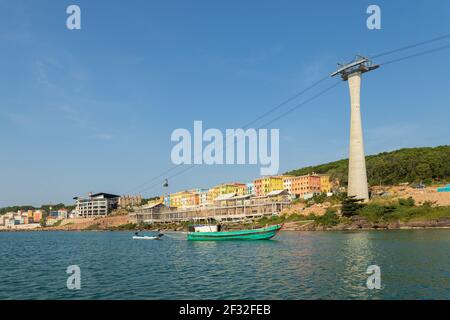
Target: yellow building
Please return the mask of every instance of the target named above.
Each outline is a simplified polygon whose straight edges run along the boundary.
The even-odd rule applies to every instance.
[[[187,191],[183,191],[175,193],[170,195],[170,206],[173,207],[187,207],[194,206],[199,204],[199,194],[194,190],[185,190]]]
[[[210,188],[207,193],[207,201],[210,202],[214,201],[220,194],[220,186],[217,186]]]
[[[321,173],[320,178],[321,192],[325,192],[326,193],[331,192],[331,185],[330,176],[328,175],[322,175]]]
[[[219,196],[225,194],[235,193],[238,195],[243,195],[247,193],[247,188],[246,184],[240,183],[226,183],[214,187],[208,190],[208,201],[213,201]]]
[[[254,180],[255,195],[260,196],[264,196],[268,194],[270,192],[277,190],[282,190],[284,189],[283,182],[283,177],[271,176],[269,177],[264,177]]]

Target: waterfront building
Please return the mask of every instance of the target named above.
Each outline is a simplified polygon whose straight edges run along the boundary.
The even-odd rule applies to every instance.
[[[15,224],[15,219],[5,218],[4,223],[5,226],[8,227],[13,227]]]
[[[108,215],[112,210],[117,208],[120,196],[112,194],[104,193],[98,193],[94,194],[90,194],[87,198],[73,197],[76,202],[76,210],[79,216],[85,217],[89,217],[104,216]]]
[[[33,222],[35,223],[39,223],[43,216],[43,214],[41,210],[35,210],[33,213]]]
[[[170,194],[170,207],[181,207],[181,199],[183,195],[183,192],[175,192],[177,193]]]
[[[226,194],[235,193],[238,195],[242,195],[246,194],[247,190],[247,185],[242,183],[238,183],[236,182],[234,183],[227,183],[221,184],[210,189],[209,188],[208,195],[208,202],[211,203],[215,200],[218,196]]]
[[[255,193],[256,196],[266,196],[269,192],[277,190],[283,190],[283,180],[281,177],[277,176],[270,176],[266,177],[262,177],[253,181],[254,185]]]
[[[69,214],[67,210],[65,209],[59,209],[58,212],[58,217],[62,219],[68,218]]]
[[[309,174],[307,175],[299,176],[292,178],[291,183],[291,193],[298,197],[304,198],[308,198],[315,194],[321,193],[321,179],[319,175],[313,174]]]
[[[222,195],[231,193],[235,193],[238,195],[242,195],[246,193],[246,184],[240,183],[228,183],[224,184],[221,184],[219,187],[219,195]]]
[[[195,220],[196,221],[207,221],[212,218],[221,221],[247,221],[250,219],[255,219],[280,213],[291,204],[291,198],[286,190],[271,191],[267,196],[238,195],[234,193],[219,195],[210,206],[195,206],[187,208],[176,207],[167,207],[163,205],[152,207],[141,207],[129,213],[129,221],[135,223],[153,223],[157,222],[162,223],[182,222]]]
[[[183,207],[187,207],[198,206],[200,202],[199,195],[199,189],[191,189],[193,190],[188,190],[186,195],[182,200],[182,205]]]
[[[192,189],[194,190],[187,190],[175,193],[170,195],[170,206],[173,207],[187,207],[199,205],[199,194],[197,189]]]
[[[49,212],[49,217],[52,218],[59,219],[63,219],[68,217],[68,213],[66,209],[60,209],[58,210],[54,210]]]

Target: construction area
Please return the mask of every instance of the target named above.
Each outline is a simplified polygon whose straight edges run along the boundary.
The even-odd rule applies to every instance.
[[[277,215],[290,206],[291,202],[290,198],[285,190],[272,197],[252,197],[249,195],[244,195],[238,196],[233,194],[220,196],[213,206],[185,208],[173,208],[167,207],[162,204],[156,204],[138,209],[129,214],[129,222],[138,224],[143,223],[176,223],[192,221],[197,221],[213,219],[222,223],[233,222],[239,222],[261,218],[265,216]]]

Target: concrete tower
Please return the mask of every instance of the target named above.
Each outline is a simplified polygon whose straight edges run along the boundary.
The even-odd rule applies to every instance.
[[[340,75],[344,81],[348,81],[350,93],[351,116],[350,125],[349,161],[348,182],[348,196],[354,196],[358,199],[362,199],[365,201],[369,200],[367,177],[365,158],[362,126],[360,106],[360,95],[361,77],[362,73],[376,69],[378,65],[372,65],[368,59],[363,57],[358,57],[355,61],[343,66],[330,76]]]

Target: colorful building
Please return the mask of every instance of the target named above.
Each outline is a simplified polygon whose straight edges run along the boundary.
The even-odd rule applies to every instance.
[[[315,194],[321,193],[321,179],[319,175],[314,174],[305,175],[301,176],[293,177],[291,181],[291,189],[290,193],[298,197],[304,198],[311,196]]]
[[[319,174],[320,178],[321,188],[321,192],[327,193],[331,192],[332,189],[330,177],[329,175]]]
[[[49,212],[49,217],[57,219],[63,219],[68,217],[68,211],[65,209],[60,209],[58,210],[54,210]]]
[[[221,195],[235,193],[238,195],[243,195],[247,193],[247,185],[242,183],[226,183],[214,187],[208,190],[208,201],[211,202],[215,201],[215,199]]]
[[[198,193],[199,197],[199,205],[201,206],[205,206],[210,204],[211,202],[208,198],[208,189],[199,189]]]
[[[170,206],[173,207],[189,207],[199,205],[200,201],[198,189],[195,189],[191,190],[187,190],[175,193],[170,195]]]
[[[33,212],[33,222],[35,223],[39,223],[43,215],[41,210],[37,210]]]
[[[288,191],[289,194],[292,194],[291,189],[292,191],[292,179],[296,177],[294,176],[289,176],[285,175],[287,176],[279,176],[282,178],[283,182],[283,189]]]
[[[246,193],[250,195],[254,195],[255,193],[254,184],[252,181],[251,183],[247,183],[246,186]]]
[[[284,189],[283,184],[283,180],[281,177],[271,176],[269,177],[264,177],[254,180],[254,184],[255,194],[257,196],[264,196],[268,194],[270,192],[277,190],[282,190]]]

